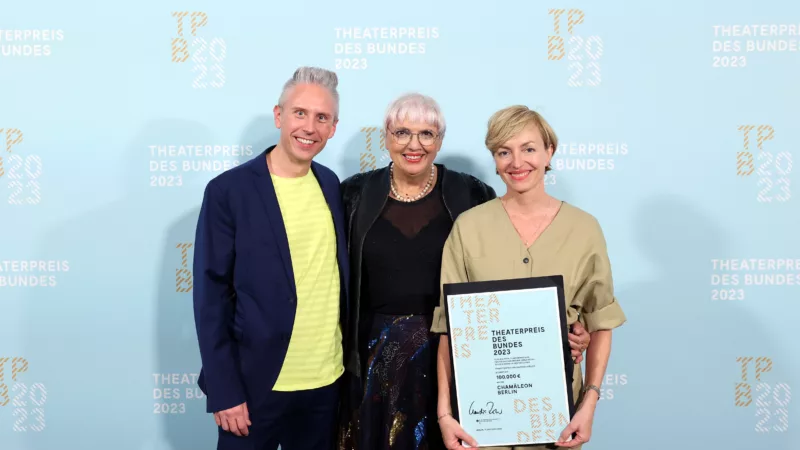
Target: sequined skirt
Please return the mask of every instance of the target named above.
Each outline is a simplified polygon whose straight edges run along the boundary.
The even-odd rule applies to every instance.
[[[375,315],[370,317],[366,328],[361,331],[362,343],[361,354],[364,355],[363,379],[359,386],[352,388],[360,390],[351,409],[347,433],[349,442],[340,441],[340,448],[364,450],[437,450],[444,449],[437,421],[437,392],[436,361],[439,336],[430,333],[432,316],[416,315]]]

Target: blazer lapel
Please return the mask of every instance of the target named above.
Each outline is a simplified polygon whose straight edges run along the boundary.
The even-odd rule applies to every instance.
[[[267,164],[266,159],[266,155],[275,147],[273,146],[262,152],[262,156],[253,162],[255,171],[258,175],[254,180],[255,187],[266,210],[269,223],[269,228],[273,234],[282,260],[285,273],[290,286],[292,287],[292,292],[296,294],[296,288],[291,257],[286,230],[277,197]]]

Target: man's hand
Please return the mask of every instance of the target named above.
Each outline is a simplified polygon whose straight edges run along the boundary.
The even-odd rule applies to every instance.
[[[572,358],[574,358],[575,364],[580,364],[583,359],[583,353],[588,347],[591,338],[589,334],[580,322],[575,322],[572,326],[571,330],[568,335],[568,339],[570,344]]]
[[[223,428],[223,430],[231,432],[237,436],[249,436],[249,431],[248,426],[251,426],[252,424],[249,418],[249,414],[246,403],[244,403],[232,408],[214,413],[214,417],[217,425]]]

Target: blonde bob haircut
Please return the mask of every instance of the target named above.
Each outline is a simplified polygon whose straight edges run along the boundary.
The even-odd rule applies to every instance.
[[[507,142],[522,131],[525,128],[531,125],[536,126],[542,137],[546,149],[552,148],[554,154],[558,147],[558,139],[556,133],[545,119],[538,113],[523,105],[515,105],[500,110],[494,113],[490,118],[488,122],[488,127],[485,142],[486,147],[490,150],[493,155]],[[551,171],[551,167],[549,165],[545,168],[545,172]]]

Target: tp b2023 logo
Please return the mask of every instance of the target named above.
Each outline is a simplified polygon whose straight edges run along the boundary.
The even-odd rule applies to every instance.
[[[758,190],[756,197],[757,201],[762,203],[787,202],[791,199],[791,175],[793,163],[792,154],[786,150],[775,153],[765,149],[765,142],[774,140],[776,132],[771,125],[761,124],[763,125],[740,125],[738,129],[743,135],[743,149],[737,152],[737,160],[736,167],[738,176],[749,177],[755,173],[758,178],[757,184]],[[757,156],[753,156],[751,141],[754,134],[758,151]]]
[[[548,14],[553,16],[554,24],[554,34],[548,37],[547,55],[549,61],[561,61],[566,56],[569,63],[567,67],[570,73],[567,84],[572,87],[581,87],[585,86],[596,87],[601,84],[601,71],[600,60],[604,51],[603,41],[598,35],[584,36],[575,33],[576,27],[584,23],[585,13],[579,9],[549,9]],[[564,37],[561,33],[561,24],[566,14],[566,29],[569,36],[566,47]]]
[[[0,182],[6,182],[9,190],[8,203],[12,205],[38,205],[41,201],[41,187],[39,179],[42,174],[42,157],[34,154],[23,156],[16,153],[16,148],[23,142],[24,134],[19,128],[0,128]],[[3,153],[9,154],[5,159]]]
[[[208,41],[203,37],[198,35],[198,30],[208,25],[208,15],[204,12],[179,11],[170,13],[177,22],[177,37],[172,39],[172,63],[185,63],[191,58],[193,65],[191,71],[196,74],[191,86],[196,89],[221,88],[226,84],[224,65],[227,49],[224,38],[214,37]],[[191,29],[189,37],[184,32],[184,23],[188,17]],[[191,39],[191,46],[187,40]]]
[[[30,384],[20,381],[20,375],[27,373],[30,365],[25,357],[4,357],[0,356],[0,410],[10,406],[13,410],[12,414],[14,418],[12,429],[16,432],[41,432],[46,428],[45,413],[45,406],[47,402],[47,390],[44,384],[37,382]],[[10,371],[10,385],[7,375]]]

